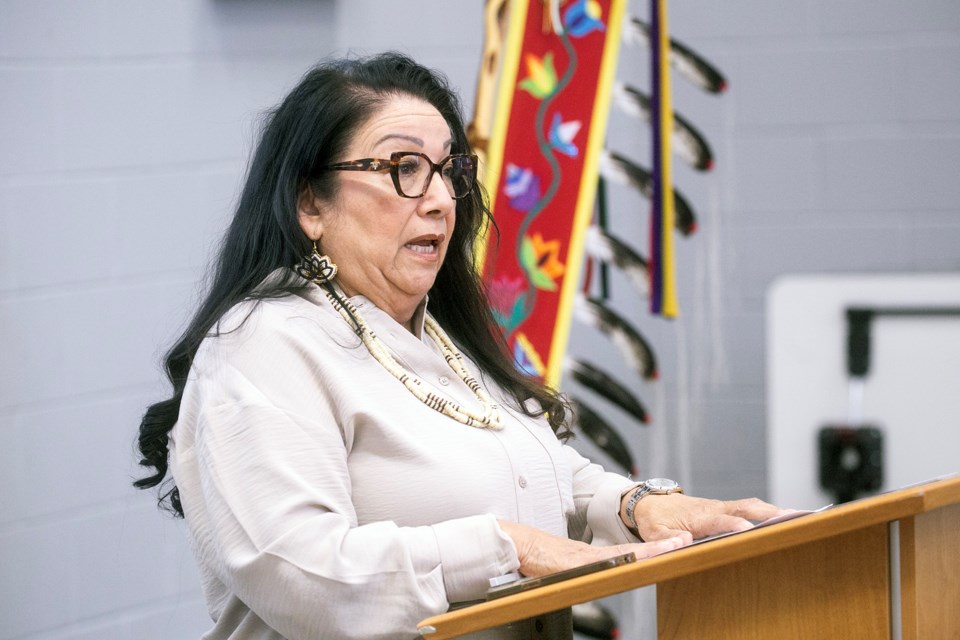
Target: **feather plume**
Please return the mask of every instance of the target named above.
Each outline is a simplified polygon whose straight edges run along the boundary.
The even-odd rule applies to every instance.
[[[632,474],[635,470],[633,458],[621,436],[602,418],[592,409],[580,400],[571,399],[577,418],[577,425],[586,437],[626,471]]]
[[[679,156],[694,168],[703,171],[711,170],[713,163],[713,158],[711,149],[702,135],[693,125],[679,114],[674,111],[673,116],[673,133],[674,149]],[[626,113],[640,118],[646,121],[650,121],[651,113],[650,97],[637,89],[620,82],[614,84],[613,96],[618,106]]]
[[[658,374],[655,357],[648,344],[639,333],[620,316],[600,302],[578,294],[575,301],[574,310],[576,317],[585,323],[594,326],[606,335],[623,351],[629,363],[633,366],[640,376],[646,380],[656,379]]]
[[[624,185],[634,188],[647,198],[651,198],[653,191],[653,184],[650,172],[621,155],[604,149],[599,156],[599,172],[604,177]],[[672,191],[674,197],[676,217],[676,227],[685,236],[692,234],[696,229],[696,216],[686,200],[675,187]]]
[[[613,640],[619,637],[620,633],[619,625],[610,611],[595,601],[572,605],[573,631],[582,636],[604,640]]]
[[[650,279],[649,268],[646,260],[629,246],[608,232],[602,230],[595,225],[587,228],[584,249],[591,256],[606,263],[612,263],[624,273],[642,296],[649,296],[650,290]]]
[[[646,409],[633,393],[604,371],[589,363],[571,358],[564,358],[564,368],[576,382],[592,391],[617,406],[643,424],[647,424],[649,420]]]
[[[672,38],[669,42],[669,63],[685,78],[705,91],[712,93],[722,93],[727,88],[727,83],[723,75],[711,64],[700,55],[678,41]],[[624,23],[624,40],[629,43],[640,46],[648,46],[650,39],[650,25],[639,18],[633,18]]]

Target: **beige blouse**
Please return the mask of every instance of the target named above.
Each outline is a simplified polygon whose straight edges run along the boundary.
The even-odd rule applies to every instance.
[[[617,516],[621,491],[633,483],[623,476],[606,472],[556,440],[547,422],[511,410],[503,392],[468,363],[472,373],[504,407],[504,429],[497,431],[465,426],[424,405],[374,359],[318,288],[299,296],[238,305],[221,320],[219,336],[207,338],[196,355],[172,437],[171,469],[181,496],[191,545],[198,563],[214,627],[205,639],[416,638],[418,621],[446,611],[451,604],[483,598],[489,579],[519,568],[513,543],[496,525],[499,518],[599,544],[636,542]],[[439,394],[479,412],[479,401],[443,360],[437,345],[421,331],[413,335],[362,296],[351,299],[368,324],[400,363]],[[483,637],[529,637],[503,630]]]

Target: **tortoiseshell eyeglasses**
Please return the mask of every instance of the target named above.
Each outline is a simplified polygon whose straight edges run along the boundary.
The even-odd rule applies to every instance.
[[[435,164],[427,155],[417,152],[393,152],[389,160],[370,158],[342,162],[326,166],[327,170],[348,171],[367,171],[380,172],[389,171],[398,195],[407,198],[420,198],[427,192],[434,173],[439,173],[443,182],[452,198],[459,199],[466,197],[472,189],[476,181],[478,162],[477,156],[470,154],[451,154]]]

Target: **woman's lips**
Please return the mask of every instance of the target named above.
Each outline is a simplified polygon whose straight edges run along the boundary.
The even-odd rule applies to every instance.
[[[441,234],[439,236],[433,235],[419,237],[406,244],[405,247],[419,254],[428,255],[437,254],[439,251],[439,247],[445,239],[445,235]]]

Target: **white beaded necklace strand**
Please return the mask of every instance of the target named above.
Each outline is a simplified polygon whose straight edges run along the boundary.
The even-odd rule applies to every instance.
[[[369,352],[386,370],[398,380],[417,398],[429,407],[468,426],[498,430],[502,428],[501,416],[498,406],[467,370],[461,355],[440,326],[428,315],[425,319],[426,334],[438,345],[448,365],[473,392],[484,408],[483,414],[479,415],[462,407],[458,404],[424,389],[424,384],[419,378],[408,372],[397,362],[368,326],[356,308],[347,300],[339,300],[324,288],[325,295],[344,320],[351,324],[351,314],[359,329],[359,336]]]

